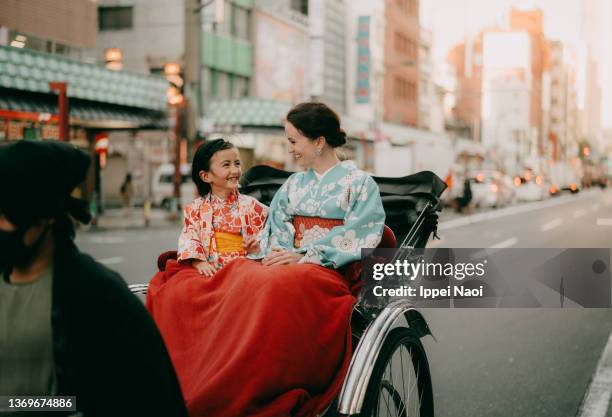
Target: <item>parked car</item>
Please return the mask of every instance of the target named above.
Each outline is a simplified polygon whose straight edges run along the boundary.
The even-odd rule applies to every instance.
[[[152,180],[152,200],[153,205],[169,209],[174,193],[174,174],[175,170],[173,164],[162,164],[154,172]],[[181,176],[182,180],[181,189],[181,207],[185,207],[185,205],[191,203],[195,198],[197,194],[196,188],[191,179],[191,164],[185,164],[181,166]]]
[[[534,175],[532,172],[527,172],[522,176],[518,176],[514,178],[514,184],[516,188],[516,196],[518,201],[539,201],[544,199],[549,196],[550,191],[542,175]]]
[[[580,191],[581,183],[580,176],[570,164],[566,162],[556,162],[550,166],[550,188],[549,193],[552,195],[556,195],[563,191],[568,191],[572,193],[576,193]]]
[[[471,183],[472,195],[473,195],[472,204],[476,207],[490,207],[494,208],[503,207],[511,204],[516,201],[516,195],[515,188],[512,181],[509,176],[499,171],[478,171],[470,174],[468,177]]]

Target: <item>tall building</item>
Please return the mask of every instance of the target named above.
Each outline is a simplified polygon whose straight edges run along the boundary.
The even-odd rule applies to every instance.
[[[500,168],[515,174],[521,167],[521,160],[533,151],[533,143],[537,141],[531,126],[531,96],[532,74],[530,54],[530,41],[527,32],[500,32],[496,33],[485,33],[483,41],[483,73],[481,118],[482,122],[482,143],[494,152]],[[512,54],[507,53],[511,50]]]
[[[184,7],[185,0],[135,0],[128,3],[116,0],[98,0],[98,16],[97,59],[101,63],[105,62],[105,52],[110,48],[120,48],[122,56],[121,62],[125,70],[147,74],[163,74],[164,64],[172,62],[184,65],[185,42],[184,31],[185,18]]]
[[[40,0],[5,0],[0,3],[0,44],[52,54],[91,63],[95,62],[94,48],[96,43],[97,21],[97,9],[94,2],[84,0],[76,1],[62,0],[51,2]]]
[[[549,149],[548,156],[554,161],[564,160],[577,155],[577,148],[579,139],[577,88],[577,75],[575,66],[576,58],[573,50],[559,41],[550,41],[549,93],[548,114],[548,124],[547,138],[549,142]]]
[[[453,48],[449,54],[449,62],[454,69],[457,84],[455,94],[456,105],[453,111],[455,118],[471,129],[472,137],[486,145],[500,161],[501,167],[509,170],[520,169],[520,158],[541,154],[545,138],[542,127],[544,122],[542,110],[543,96],[543,79],[548,67],[549,47],[543,32],[543,14],[541,10],[523,10],[511,9],[507,28],[489,28]]]
[[[346,19],[345,0],[309,0],[309,9],[310,58],[308,63],[310,75],[310,84],[309,93],[312,98],[323,101],[343,115],[346,111],[346,38],[345,34]]]
[[[348,58],[348,74],[347,109],[349,114],[379,127],[384,122],[408,126],[418,126],[419,80],[419,42],[420,33],[418,0],[388,0],[377,2],[358,0],[348,4],[348,28],[347,32]]]
[[[452,110],[452,115],[458,127],[463,127],[463,130],[467,132],[468,136],[477,141],[481,141],[481,118],[482,96],[483,42],[484,33],[482,32],[473,38],[467,38],[466,41],[456,46],[449,52],[448,59],[450,66],[454,71],[454,77],[456,81],[454,94],[455,104]],[[493,30],[489,30],[486,32],[493,32]]]

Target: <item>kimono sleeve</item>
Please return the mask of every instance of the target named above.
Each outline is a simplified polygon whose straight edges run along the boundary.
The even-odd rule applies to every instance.
[[[273,248],[281,248],[292,251],[294,250],[294,239],[295,229],[292,223],[293,215],[289,213],[289,186],[292,176],[278,189],[270,205],[267,220],[264,228],[260,234],[260,243],[261,251],[256,254],[252,254],[247,257],[256,259],[265,257]]]
[[[364,175],[349,186],[350,197],[348,207],[344,219],[344,224],[333,228],[326,236],[314,242],[310,245],[297,251],[305,254],[299,263],[313,263],[328,267],[337,268],[360,259],[362,248],[375,248],[381,240],[384,229],[385,214],[378,187],[374,180],[369,175]]]
[[[269,212],[269,208],[254,198],[252,198],[251,203],[248,214],[250,226],[253,234],[258,234],[264,229]]]
[[[192,259],[206,261],[208,258],[208,252],[204,247],[202,240],[203,222],[200,216],[198,207],[194,204],[190,204],[186,206],[184,213],[184,225],[178,241],[178,255],[177,260],[182,261]]]

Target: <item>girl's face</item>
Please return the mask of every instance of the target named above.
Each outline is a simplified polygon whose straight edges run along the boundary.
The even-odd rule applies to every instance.
[[[215,152],[210,161],[210,171],[200,171],[200,177],[204,182],[209,183],[213,192],[217,194],[221,194],[239,189],[239,182],[241,175],[241,164],[238,151],[235,147]]]
[[[311,168],[314,160],[317,158],[316,152],[318,148],[322,148],[322,144],[320,143],[322,139],[312,140],[300,133],[299,130],[288,121],[285,121],[285,131],[288,142],[288,151],[290,155],[292,155],[296,163],[304,170]]]

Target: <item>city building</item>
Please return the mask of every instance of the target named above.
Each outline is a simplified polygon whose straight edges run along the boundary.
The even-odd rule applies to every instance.
[[[576,56],[572,49],[559,41],[550,41],[549,91],[548,116],[548,131],[547,138],[550,145],[548,155],[553,161],[566,160],[578,154],[579,132],[578,116],[577,75],[575,66]]]
[[[549,46],[543,32],[543,14],[541,10],[525,10],[511,9],[507,26],[486,29],[453,48],[449,54],[448,60],[454,71],[457,82],[455,94],[455,107],[453,112],[456,120],[470,129],[472,138],[480,141],[491,151],[491,155],[498,161],[499,168],[511,171],[520,170],[523,158],[538,159],[546,145],[546,138],[543,126],[546,122],[543,116],[543,85],[549,62]]]
[[[346,9],[345,0],[309,0],[309,9],[310,58],[308,61],[310,77],[309,93],[312,99],[323,101],[342,114],[346,113],[346,34]]]

